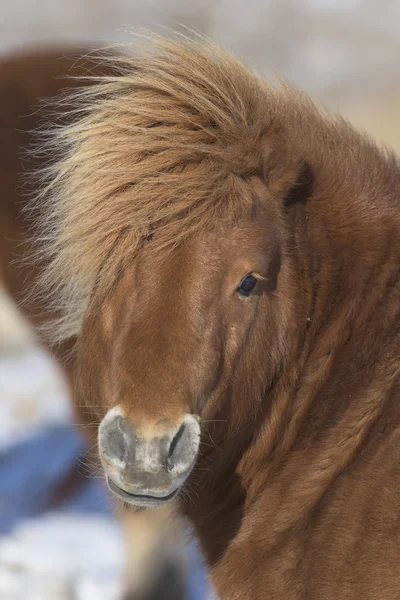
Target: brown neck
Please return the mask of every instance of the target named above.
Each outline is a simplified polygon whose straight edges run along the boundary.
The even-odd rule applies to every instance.
[[[293,202],[287,209],[287,225],[292,234],[290,244],[294,268],[297,272],[298,300],[295,313],[297,322],[289,335],[290,356],[279,377],[267,392],[261,412],[253,423],[245,423],[235,435],[226,439],[227,426],[216,422],[208,427],[210,447],[202,453],[188,493],[191,498],[184,501],[184,511],[193,520],[209,563],[216,571],[227,559],[233,538],[244,537],[251,514],[262,505],[263,523],[269,530],[269,544],[274,546],[291,526],[305,517],[339,473],[367,445],[372,428],[381,422],[384,405],[389,401],[400,371],[395,346],[398,342],[400,294],[400,226],[392,214],[400,179],[400,168],[392,178],[392,190],[388,192],[388,164],[382,156],[373,153],[374,172],[370,179],[370,195],[353,196],[352,181],[347,194],[319,191],[319,181],[313,181],[312,194],[305,201]],[[337,189],[343,193],[349,165],[345,173],[336,173],[343,185]],[[386,200],[377,207],[384,193]]]

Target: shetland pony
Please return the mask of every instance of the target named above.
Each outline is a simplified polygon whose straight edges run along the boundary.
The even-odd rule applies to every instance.
[[[70,99],[67,123],[47,136],[48,166],[42,174],[41,191],[37,198],[39,258],[47,262],[41,278],[42,298],[54,316],[52,340],[77,339],[78,395],[100,422],[97,444],[107,483],[116,496],[134,507],[161,506],[175,498],[180,510],[191,518],[207,558],[211,577],[221,600],[398,599],[400,582],[400,428],[399,398],[400,220],[400,162],[393,153],[379,148],[342,119],[318,110],[307,96],[283,84],[273,85],[252,73],[231,54],[208,42],[157,38],[143,42],[139,56],[109,59],[114,72]]]

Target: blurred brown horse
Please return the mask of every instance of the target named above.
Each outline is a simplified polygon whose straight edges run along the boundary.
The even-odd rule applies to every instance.
[[[162,505],[177,497],[180,507],[195,523],[219,595],[223,600],[398,599],[400,584],[400,415],[399,402],[400,386],[400,164],[394,154],[382,150],[344,121],[319,112],[307,97],[284,86],[269,86],[230,55],[212,44],[158,39],[145,47],[140,58],[115,58],[113,75],[82,93],[69,113],[70,125],[57,130],[46,148],[54,160],[45,173],[37,203],[40,213],[39,234],[48,264],[42,278],[43,296],[57,314],[52,339],[66,340],[77,337],[78,394],[100,422],[99,449],[108,484],[118,497],[134,506]]]
[[[68,77],[94,74],[100,70],[99,65],[88,58],[83,62],[77,60],[86,50],[65,48],[61,50],[26,52],[5,58],[0,62],[0,130],[1,134],[0,159],[1,200],[0,207],[0,273],[3,277],[1,282],[17,301],[21,301],[25,294],[25,290],[30,287],[37,277],[40,270],[40,264],[26,264],[20,260],[29,249],[26,243],[29,236],[29,219],[24,211],[26,199],[21,190],[28,192],[26,171],[38,166],[38,159],[29,159],[26,150],[32,143],[32,132],[37,126],[39,120],[44,117],[43,106],[39,107],[39,100],[53,98],[62,88],[81,86],[85,83]],[[135,514],[131,511],[120,510],[124,525],[127,552],[126,581],[129,597],[136,600],[175,599],[183,596],[183,566],[179,544],[179,534],[167,523],[163,512],[152,514]],[[82,471],[78,464],[54,492],[52,504],[56,504],[85,481]],[[70,340],[51,349],[57,355],[73,390],[74,362],[71,352],[74,341]],[[50,316],[44,305],[36,301],[25,307],[25,313],[33,325],[40,326],[48,320]],[[81,406],[75,406],[77,421],[83,425],[79,430],[88,438],[88,442],[93,446],[93,420]]]

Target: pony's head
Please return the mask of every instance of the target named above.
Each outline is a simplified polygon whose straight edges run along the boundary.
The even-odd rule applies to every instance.
[[[53,286],[56,307],[65,310],[58,329],[60,336],[78,335],[79,388],[83,401],[101,417],[98,438],[99,451],[110,488],[125,501],[143,506],[161,503],[173,498],[193,468],[199,450],[202,424],[223,416],[227,423],[226,436],[232,435],[242,423],[253,418],[265,392],[285,358],[285,336],[291,312],[287,294],[277,293],[290,287],[290,260],[285,245],[284,202],[297,177],[300,163],[287,144],[285,132],[277,116],[280,93],[270,88],[229,54],[210,44],[159,40],[146,47],[140,57],[115,59],[116,74],[80,94],[72,122],[57,132],[50,147],[62,154],[48,171],[49,183],[43,194],[48,198],[40,231],[50,235],[51,262],[43,282]]]

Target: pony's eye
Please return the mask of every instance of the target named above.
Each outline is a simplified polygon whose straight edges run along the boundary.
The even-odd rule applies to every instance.
[[[239,285],[236,291],[239,295],[244,296],[246,297],[251,295],[251,294],[254,290],[257,284],[257,279],[251,274],[247,274],[242,280]]]

